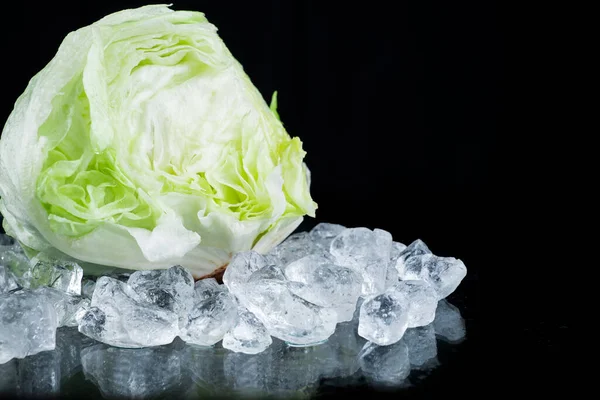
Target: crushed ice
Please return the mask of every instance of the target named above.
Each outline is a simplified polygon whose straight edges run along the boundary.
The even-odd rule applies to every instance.
[[[320,223],[309,232],[294,233],[265,256],[252,251],[236,253],[225,271],[222,285],[212,278],[195,282],[189,272],[179,265],[164,270],[142,271],[112,276],[83,277],[83,270],[76,262],[52,259],[42,254],[29,260],[13,239],[0,234],[0,364],[55,348],[57,327],[74,326],[86,336],[111,346],[123,348],[142,348],[170,344],[177,337],[190,344],[209,347],[221,341],[223,347],[235,353],[257,354],[269,349],[275,337],[293,347],[318,345],[326,341],[339,329],[347,329],[351,321],[359,319],[352,329],[367,342],[361,353],[360,363],[365,371],[370,371],[370,358],[403,357],[401,352],[389,352],[391,347],[412,344],[414,348],[431,349],[431,341],[441,335],[451,342],[464,337],[464,329],[453,315],[459,311],[443,300],[457,288],[467,273],[464,263],[456,258],[435,256],[423,241],[417,240],[407,246],[393,240],[390,233],[380,229],[350,228],[335,224]],[[433,357],[413,352],[389,379],[396,379],[410,371],[410,365],[419,366]]]

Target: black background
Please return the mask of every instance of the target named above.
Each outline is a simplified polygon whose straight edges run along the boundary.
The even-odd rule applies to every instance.
[[[473,393],[482,396],[526,382],[525,387],[540,392],[531,379],[555,368],[544,363],[556,361],[564,322],[526,312],[525,298],[503,321],[483,307],[483,279],[505,267],[507,250],[498,250],[497,241],[517,237],[519,233],[501,233],[502,201],[496,190],[497,140],[501,132],[504,52],[498,11],[493,1],[451,2],[232,1],[176,1],[172,9],[203,11],[268,102],[274,89],[279,93],[279,114],[290,135],[300,137],[307,152],[306,161],[312,172],[312,196],[319,205],[316,219],[308,218],[301,228],[308,228],[321,221],[389,230],[396,240],[407,244],[417,238],[423,239],[435,254],[462,258],[470,273],[451,299],[461,310],[467,322],[468,339],[457,354],[408,395]],[[3,81],[0,112],[0,121],[4,121],[30,78],[51,59],[65,35],[110,13],[147,3],[128,1],[75,2],[45,2],[34,5],[21,1],[11,4],[13,24],[2,24],[4,71],[10,78]],[[507,341],[520,359],[498,355],[493,348],[506,348]],[[510,291],[497,301],[513,300]]]

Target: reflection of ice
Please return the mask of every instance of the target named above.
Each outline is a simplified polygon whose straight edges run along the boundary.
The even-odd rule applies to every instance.
[[[318,392],[321,381],[333,386],[359,383],[362,376],[368,385],[402,387],[425,371],[438,366],[436,339],[455,342],[463,340],[465,336],[465,325],[458,309],[444,300],[439,303],[434,322],[426,326],[408,329],[400,341],[390,346],[378,346],[357,335],[357,319],[337,325],[336,332],[324,343],[311,347],[290,347],[277,338],[264,352],[253,354],[236,353],[222,347],[221,343],[208,347],[193,346],[178,340],[167,346],[137,349],[114,348],[81,335],[75,328],[60,328],[57,332],[56,349],[0,365],[0,398],[13,394],[25,397],[44,397],[60,395],[62,385],[81,370],[86,378],[97,386],[104,398],[153,397],[159,395],[166,398],[238,397],[243,396],[267,397],[310,396]],[[440,346],[442,352],[448,346]]]
[[[437,354],[437,347],[435,333],[432,324],[426,326],[408,329],[403,338],[409,350],[409,358],[412,369],[430,369],[438,365]]]
[[[369,383],[377,385],[399,386],[402,385],[410,373],[411,369],[409,358],[409,350],[404,340],[401,340],[389,346],[380,346],[370,342],[366,343],[359,356],[359,360],[363,375],[368,379]]]
[[[81,348],[94,343],[94,341],[80,334],[76,328],[61,328],[57,330],[55,350],[42,352],[19,360],[13,360],[7,364],[0,365],[0,394],[4,386],[5,392],[11,392],[26,397],[45,397],[49,395],[56,395],[60,393],[61,385],[80,370],[80,356]]]
[[[54,351],[45,351],[24,359],[20,362],[18,367],[19,385],[19,395],[29,396],[58,394],[60,390],[61,373],[60,372],[60,359],[58,353]]]
[[[322,344],[310,347],[291,347],[278,339],[274,339],[272,344],[263,352],[256,354],[235,353],[225,349],[218,345],[203,348],[188,346],[184,349],[185,356],[184,369],[187,370],[195,384],[194,395],[217,396],[238,395],[242,394],[260,396],[269,394],[283,396],[300,394],[309,395],[316,390],[321,379],[349,377],[359,371],[358,353],[366,341],[357,335],[357,320],[339,324],[335,334]]]
[[[187,374],[193,382],[194,386],[190,390],[194,392],[190,394],[191,398],[197,396],[201,398],[205,396],[212,397],[222,395],[224,390],[227,388],[223,378],[223,356],[229,351],[221,347],[220,343],[214,346],[206,347],[191,345],[187,345],[181,352],[181,372]]]
[[[259,392],[259,394],[267,392],[269,388],[269,377],[273,374],[271,361],[273,347],[269,347],[266,351],[253,355],[241,353],[227,352],[224,356],[224,363],[223,367],[225,379],[229,387],[236,391],[247,393]],[[281,342],[277,342],[276,345],[281,344]]]
[[[0,398],[7,394],[13,394],[17,386],[17,381],[18,377],[17,372],[17,359],[13,359],[5,363],[0,365]]]
[[[443,340],[455,344],[462,342],[465,338],[466,332],[465,322],[460,313],[459,309],[445,300],[440,300],[436,312],[436,316],[433,323],[436,335]]]
[[[128,349],[112,347],[104,344],[98,344],[84,349],[81,354],[81,361],[85,377],[95,383],[104,397],[109,398],[129,398],[152,397],[167,392],[176,391],[181,383],[180,362],[179,352],[174,348],[179,342],[167,346],[137,349]]]

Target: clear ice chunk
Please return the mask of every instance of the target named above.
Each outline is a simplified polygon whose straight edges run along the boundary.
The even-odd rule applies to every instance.
[[[409,356],[409,350],[404,340],[401,340],[389,346],[380,346],[372,342],[367,342],[359,354],[359,362],[363,375],[369,379],[370,383],[378,385],[397,387],[404,384],[410,373],[411,368]]]
[[[396,271],[396,276],[399,276],[399,270],[397,267],[398,262],[403,252],[407,247],[407,246],[402,243],[394,241],[393,240],[390,255],[390,262],[387,270],[391,269]]]
[[[23,287],[35,289],[39,287],[46,286],[60,290],[73,295],[81,295],[81,283],[83,275],[83,270],[77,263],[70,261],[52,259],[42,254],[31,259],[30,263],[31,267],[29,271],[22,276]]]
[[[198,302],[203,301],[213,296],[218,292],[227,290],[226,288],[218,283],[215,278],[207,278],[196,281],[194,285],[194,293],[195,301]]]
[[[90,305],[90,300],[81,296],[72,295],[63,291],[49,287],[39,287],[33,291],[38,293],[46,298],[53,306],[57,315],[58,327],[68,326],[69,327],[74,327],[78,325],[76,318],[78,312],[89,309]]]
[[[408,328],[412,328],[427,325],[434,321],[438,300],[436,291],[430,283],[420,280],[405,280],[397,283],[395,289],[406,297],[408,306]]]
[[[188,343],[203,346],[212,346],[223,338],[226,332],[236,323],[237,315],[237,308],[234,299],[228,291],[217,290],[215,294],[203,300],[201,296],[193,298],[198,302],[195,302],[183,326],[179,335],[181,339]]]
[[[438,304],[436,314],[433,324],[434,329],[437,336],[444,341],[455,344],[462,342],[466,336],[466,328],[464,319],[462,317],[459,309],[445,300],[438,301]]]
[[[327,251],[321,249],[312,241],[308,232],[299,232],[291,235],[285,240],[270,251],[269,254],[282,269],[290,263],[308,255],[319,252],[324,253]]]
[[[190,272],[181,266],[174,266],[167,269],[136,271],[129,276],[127,283],[140,297],[144,301],[175,313],[180,317],[180,327],[184,324],[188,314],[193,306],[194,290],[194,280]]]
[[[82,287],[81,292],[82,296],[87,297],[85,298],[91,299],[93,294],[96,283],[95,279],[87,278],[89,277],[84,277],[82,280]]]
[[[357,301],[361,293],[362,283],[362,276],[353,269],[335,265],[328,259],[320,255],[310,255],[290,263],[285,269],[285,275],[290,281],[302,283],[304,285],[289,285],[290,290],[298,296],[321,307],[332,307],[338,315],[338,322],[350,321],[353,316]]]
[[[338,236],[338,235],[347,228],[339,224],[325,223],[318,223],[309,233],[309,238],[316,246],[325,251],[329,252],[331,244],[334,238]]]
[[[11,293],[0,294],[0,365],[14,358],[23,358],[43,351],[55,349],[56,330],[58,321],[55,309],[41,294],[23,290]]]
[[[368,340],[382,346],[393,344],[401,339],[408,326],[408,313],[409,307],[404,296],[399,295],[396,291],[392,290],[379,295],[372,296],[365,299],[360,308],[358,334]]]
[[[279,266],[275,265],[268,265],[256,271],[251,274],[248,280],[248,284],[252,283],[253,284],[260,284],[259,281],[270,280],[285,281],[286,277],[285,277],[283,272]]]
[[[10,247],[5,249],[0,249],[0,264],[6,268],[14,275],[18,282],[21,287],[25,287],[21,280],[21,278],[29,272],[30,268],[29,259],[21,252],[16,251]]]
[[[78,328],[80,332],[94,339],[113,346],[129,348],[134,348],[163,345],[171,343],[178,333],[178,315],[171,311],[146,302],[132,289],[125,283],[111,277],[103,276],[97,280],[91,303],[91,308],[78,318],[79,324]]]
[[[134,349],[126,349],[111,347],[101,344],[97,344],[86,348],[81,351],[81,360],[83,372],[86,379],[92,381],[98,388],[104,398],[140,399],[145,398],[157,398],[176,389],[182,383],[182,378],[179,353],[171,345],[152,348]]]
[[[223,276],[223,282],[232,293],[236,295],[240,291],[242,290],[242,286],[248,281],[253,272],[257,271],[271,264],[268,258],[254,251],[248,251],[246,252],[239,252],[235,254],[227,267]]]
[[[397,257],[395,257],[396,261],[396,267],[398,271],[399,275],[401,279],[405,279],[404,274],[408,264],[412,262],[419,264],[420,256],[427,254],[432,254],[432,253],[425,243],[421,239],[417,239],[408,246],[403,249]]]
[[[249,354],[256,354],[261,352],[268,348],[272,343],[272,339],[264,325],[258,319],[254,314],[245,309],[241,308],[238,311],[238,316],[237,323],[224,335],[222,344],[224,348],[237,352]]]
[[[266,327],[270,335],[285,341],[292,345],[306,346],[321,342],[333,334],[337,320],[337,315],[334,310],[317,306],[293,294],[288,288],[286,282],[267,280],[255,285],[247,284],[242,292],[236,294],[239,302],[257,317]]]
[[[422,369],[430,369],[438,365],[439,363],[437,359],[437,347],[435,333],[434,329],[432,325],[423,326],[415,328],[411,328],[406,331],[402,340],[406,342],[409,352],[409,360],[413,368]]]
[[[362,274],[363,278],[362,295],[366,296],[368,295],[379,294],[385,291],[387,268],[389,263],[392,246],[392,238],[390,233],[380,229],[375,229],[372,231],[367,228],[360,227],[358,228],[350,228],[343,231],[331,242],[330,251],[335,259],[337,265],[339,265],[351,268]]]
[[[386,290],[395,285],[399,282],[399,275],[397,269],[395,268],[395,264],[391,263],[387,266],[385,285]]]
[[[406,264],[404,274],[402,280],[423,280],[429,282],[435,289],[437,293],[437,299],[440,300],[445,298],[456,290],[468,272],[462,260],[451,257],[439,257],[432,254],[425,254],[420,256],[416,256],[408,260]]]
[[[16,290],[20,287],[11,271],[4,266],[0,264],[0,293],[4,293]]]

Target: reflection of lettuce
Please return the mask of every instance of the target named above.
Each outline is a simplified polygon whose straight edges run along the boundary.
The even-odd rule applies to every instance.
[[[199,12],[173,11],[166,6],[156,5],[114,13],[91,25],[68,34],[53,60],[31,80],[5,125],[0,144],[0,205],[6,231],[31,249],[70,256],[86,262],[132,269],[150,269],[182,264],[199,276],[227,262],[232,252],[251,249],[266,251],[296,228],[304,215],[314,216],[316,204],[311,200],[302,144],[298,138],[290,138],[277,116],[275,96],[270,109],[219,37],[215,28]]]

